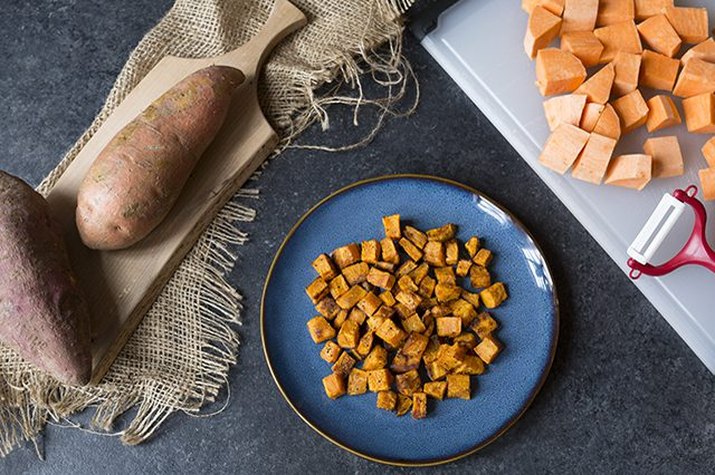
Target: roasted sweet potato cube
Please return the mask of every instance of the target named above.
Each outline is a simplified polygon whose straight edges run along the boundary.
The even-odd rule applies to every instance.
[[[409,412],[412,407],[412,398],[398,394],[398,398],[396,410],[396,413],[398,417],[402,416]]]
[[[374,332],[371,330],[366,331],[360,339],[356,348],[355,347],[355,352],[362,360],[369,355],[372,349],[374,341]]]
[[[330,281],[329,286],[330,293],[334,299],[336,299],[348,291],[350,287],[343,275],[339,275]]]
[[[334,250],[332,254],[333,260],[338,267],[338,268],[342,269],[360,261],[361,253],[360,246],[354,242],[345,246],[340,247]]]
[[[361,283],[366,282],[369,271],[369,267],[367,263],[363,262],[360,262],[346,267],[342,269],[342,273],[349,285],[353,286]]]
[[[451,284],[444,284],[438,283],[435,288],[435,296],[439,302],[448,302],[456,299],[461,296],[461,289],[459,286]]]
[[[448,345],[443,343],[440,347],[438,357],[436,361],[443,367],[449,371],[450,371],[457,367],[464,362],[467,355],[467,349],[458,344]]]
[[[387,363],[388,352],[383,346],[375,345],[367,356],[364,360],[362,365],[362,369],[369,371],[381,369],[386,367]]]
[[[346,388],[344,376],[334,373],[322,379],[325,392],[327,396],[331,399],[336,399],[342,396],[346,393]]]
[[[338,314],[341,309],[336,303],[334,299],[330,297],[325,297],[317,303],[315,307],[317,311],[327,319],[332,321],[337,314]]]
[[[402,237],[401,233],[400,214],[394,214],[396,215],[384,216],[382,219],[385,234],[386,238],[391,239],[399,239]]]
[[[337,336],[337,343],[343,348],[347,348],[351,349],[356,347],[359,341],[360,335],[360,327],[358,323],[352,320],[348,319],[343,324]]]
[[[324,281],[329,281],[338,275],[338,272],[335,266],[330,257],[325,254],[321,254],[312,262],[312,266]]]
[[[414,292],[418,292],[418,287],[409,275],[404,275],[398,279],[397,284],[400,291]]]
[[[460,277],[466,277],[469,273],[472,263],[470,260],[459,260],[456,267],[456,275]]]
[[[442,317],[436,319],[436,327],[437,335],[441,337],[453,337],[457,336],[461,333],[462,327],[462,322],[461,318],[457,317]]]
[[[434,336],[428,339],[429,340],[426,348],[422,356],[422,358],[426,365],[428,365],[436,360],[438,356],[440,344],[438,338]]]
[[[419,285],[426,276],[427,278],[430,269],[428,263],[422,263],[409,274],[415,284]]]
[[[378,296],[371,292],[369,292],[358,302],[357,307],[361,310],[367,315],[370,316],[374,314],[378,310],[382,304],[382,300]]]
[[[394,379],[392,373],[386,368],[380,369],[372,370],[368,372],[368,384],[370,392],[388,391]]]
[[[313,304],[317,304],[321,300],[329,293],[329,287],[327,283],[320,277],[318,277],[306,287],[305,291],[311,300]]]
[[[363,241],[361,245],[361,261],[371,264],[376,264],[380,260],[381,254],[381,250],[379,241],[372,239],[374,240]]]
[[[401,345],[407,336],[405,332],[398,327],[392,320],[385,320],[377,330],[376,335],[392,347],[397,348]]]
[[[368,316],[365,312],[359,308],[355,307],[349,311],[347,319],[353,321],[359,326],[363,324],[366,320]]]
[[[491,333],[498,328],[498,324],[494,318],[492,318],[490,314],[486,312],[481,312],[483,313],[478,314],[476,319],[471,322],[470,328],[473,332],[477,334],[480,338],[483,338]]]
[[[315,343],[321,343],[327,340],[329,340],[335,337],[335,330],[323,316],[316,316],[307,322],[307,326],[311,337]]]
[[[447,377],[447,398],[459,398],[467,400],[471,399],[470,376],[465,374],[449,374]]]
[[[419,286],[418,292],[422,297],[429,298],[433,295],[436,284],[435,280],[428,276],[426,276],[422,281]]]
[[[415,419],[421,419],[426,418],[427,414],[427,395],[422,392],[417,392],[413,394],[412,413],[412,417]]]
[[[336,299],[336,303],[343,309],[349,310],[357,304],[367,293],[367,291],[361,287],[356,285],[357,286],[352,286],[349,290]]]
[[[345,321],[347,320],[349,313],[347,310],[342,309],[338,313],[332,322],[333,327],[337,330],[341,330],[340,329]]]
[[[406,355],[402,351],[398,351],[393,358],[389,368],[394,372],[399,374],[419,368],[420,362],[420,357]]]
[[[440,380],[445,377],[448,373],[448,371],[445,367],[440,364],[438,360],[434,360],[433,362],[427,364],[426,367],[427,373],[430,380],[435,381]]]
[[[478,237],[472,235],[466,242],[464,246],[470,258],[470,259],[474,257],[478,251],[480,246],[480,241]]]
[[[408,396],[410,396],[416,392],[420,391],[422,384],[418,371],[415,369],[406,372],[402,374],[398,374],[395,378],[396,383],[396,387],[399,393]]]
[[[386,292],[382,292],[379,296],[380,298],[383,302],[385,306],[389,306],[389,307],[393,306],[397,303],[392,292],[388,291],[384,291]]]
[[[380,241],[382,256],[382,261],[393,264],[399,264],[400,260],[399,254],[394,242],[390,238],[385,238]]]
[[[410,332],[423,333],[426,329],[426,327],[417,313],[415,313],[403,321],[402,325],[405,331]]]
[[[474,349],[477,355],[487,364],[491,364],[501,351],[503,347],[501,343],[492,333],[484,336],[482,340]]]
[[[410,291],[406,291],[402,290],[395,295],[395,299],[409,309],[411,313],[415,311],[421,303],[422,299],[420,296],[415,293]]]
[[[368,273],[367,278],[367,282],[375,286],[386,290],[390,290],[394,285],[396,280],[394,276],[388,272],[379,269],[375,267],[371,267]]]
[[[336,362],[332,367],[333,373],[339,374],[343,376],[347,376],[355,365],[356,361],[347,351],[343,351]]]
[[[445,248],[444,243],[437,241],[429,241],[426,245],[424,249],[424,260],[429,264],[436,267],[443,267],[446,265],[446,261]]]
[[[405,226],[402,234],[416,246],[420,249],[424,248],[424,247],[427,242],[427,238],[426,234],[419,230],[411,226]]]
[[[474,348],[478,343],[477,337],[472,333],[467,332],[463,332],[458,336],[453,338],[453,342],[462,346],[470,350]]]
[[[428,337],[419,333],[414,333],[414,332],[410,334],[401,350],[401,352],[408,356],[416,356],[418,360],[422,358],[422,356],[428,345],[429,341]]]
[[[478,266],[487,267],[491,262],[493,258],[492,252],[489,249],[481,248],[472,259],[474,263]]]
[[[479,293],[472,293],[465,290],[463,290],[461,295],[463,299],[470,303],[475,309],[479,307],[480,303]]]
[[[407,260],[402,264],[401,264],[397,270],[396,275],[398,278],[407,275],[418,267],[417,263],[411,260]]]
[[[447,387],[446,381],[433,381],[431,382],[426,382],[423,388],[423,392],[434,399],[443,400],[446,393]]]
[[[331,341],[327,341],[320,353],[320,357],[325,361],[330,364],[334,364],[337,360],[342,350],[335,342]]]
[[[454,301],[450,304],[454,316],[460,318],[462,322],[462,326],[466,328],[477,315],[476,309],[471,303],[462,298],[461,298]]]
[[[422,259],[423,255],[422,251],[415,245],[410,241],[404,237],[397,241],[399,245],[405,252],[413,261],[418,261]]]
[[[367,391],[368,373],[365,371],[357,368],[353,368],[349,374],[347,388],[347,393],[350,395],[358,395],[366,393]]]
[[[426,231],[427,239],[431,241],[445,242],[451,240],[455,237],[457,229],[456,225],[452,224],[446,224],[446,225]]]
[[[456,278],[453,267],[442,267],[440,268],[435,268],[434,271],[437,282],[440,283],[456,285]]]
[[[488,288],[484,290],[480,293],[480,297],[483,303],[487,308],[492,309],[497,307],[507,299],[508,295],[505,287],[503,283],[497,282]]]
[[[395,410],[397,402],[397,394],[392,391],[388,390],[383,390],[377,393],[377,408],[389,411]]]

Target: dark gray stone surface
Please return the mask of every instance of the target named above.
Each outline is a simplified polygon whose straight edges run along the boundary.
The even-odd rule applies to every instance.
[[[461,473],[626,472],[711,473],[715,464],[715,379],[599,247],[456,86],[413,40],[407,39],[407,53],[422,82],[423,99],[418,112],[410,118],[390,121],[370,148],[336,154],[290,150],[271,163],[255,186],[261,190],[256,222],[242,226],[253,239],[238,250],[239,260],[231,279],[246,297],[240,361],[231,372],[231,401],[226,411],[214,418],[198,419],[179,414],[170,418],[151,441],[139,447],[123,447],[117,439],[49,426],[42,441],[47,461],[38,461],[31,443],[0,461],[0,471],[8,473],[66,473],[229,472],[260,473],[369,472],[384,469],[333,446],[301,422],[279,395],[263,360],[258,328],[260,290],[273,254],[292,224],[318,199],[360,178],[400,172],[430,173],[458,180],[482,190],[512,210],[534,232],[553,268],[561,301],[562,320],[560,342],[552,373],[530,410],[512,430],[478,454],[438,469],[442,472]],[[131,48],[170,5],[170,0],[121,2],[101,0],[9,0],[0,7],[0,167],[37,185],[90,123]],[[352,126],[350,110],[333,110],[333,126],[327,134],[313,129],[302,138],[303,143],[350,143],[363,133]]]

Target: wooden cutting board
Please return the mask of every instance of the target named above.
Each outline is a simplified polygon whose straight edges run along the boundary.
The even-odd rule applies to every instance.
[[[50,192],[48,198],[53,213],[63,228],[73,266],[88,301],[92,317],[93,384],[99,382],[185,256],[221,208],[240,188],[278,143],[278,137],[263,115],[257,99],[257,82],[262,64],[271,51],[283,38],[306,23],[303,13],[286,0],[277,0],[274,10],[261,31],[249,42],[237,49],[219,57],[202,59],[165,58],[137,85],[77,156]],[[75,223],[76,196],[80,185],[97,155],[114,136],[153,101],[186,76],[209,65],[226,65],[241,69],[247,80],[237,91],[223,128],[203,156],[169,216],[154,232],[141,242],[126,250],[106,252],[93,251],[82,245]]]

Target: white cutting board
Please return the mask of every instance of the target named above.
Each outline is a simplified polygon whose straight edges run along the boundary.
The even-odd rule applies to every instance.
[[[709,136],[688,134],[684,126],[660,131],[653,136],[678,135],[686,163],[686,176],[653,181],[642,193],[605,185],[597,186],[556,174],[538,164],[538,157],[549,132],[542,109],[543,98],[535,88],[535,67],[523,50],[523,38],[528,18],[517,0],[462,0],[441,15],[437,28],[423,39],[422,44],[459,85],[588,231],[623,270],[628,273],[626,250],[665,193],[694,184],[699,184],[696,171],[707,166],[699,150]],[[687,267],[669,276],[657,279],[644,276],[635,284],[711,371],[715,374],[715,274],[701,268]],[[686,211],[668,241],[654,258],[653,263],[659,263],[673,256],[682,246],[692,230],[692,213]],[[615,154],[640,153],[647,134],[644,127],[622,139]],[[715,244],[715,203],[706,204],[711,221],[709,225],[709,240]],[[699,6],[709,6],[712,27],[715,8],[710,0],[700,0]],[[592,290],[608,300],[608,281],[601,288]],[[679,1],[682,6],[698,6],[697,1]],[[648,98],[654,93],[643,94]]]

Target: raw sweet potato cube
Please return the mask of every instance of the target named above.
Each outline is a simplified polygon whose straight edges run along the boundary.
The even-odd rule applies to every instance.
[[[575,161],[589,138],[589,134],[575,126],[567,124],[561,124],[550,136],[547,141],[540,156],[539,160],[541,164],[561,174],[565,173]]]
[[[339,275],[335,266],[330,257],[325,254],[321,254],[312,262],[312,266],[324,281],[329,281]]]
[[[405,331],[410,332],[422,333],[426,330],[426,326],[424,324],[422,320],[417,313],[415,313],[403,321],[402,325]]]
[[[395,355],[390,365],[390,369],[395,373],[399,374],[419,368],[420,362],[420,358],[416,356],[411,356],[404,354],[400,349]]]
[[[367,282],[375,286],[383,289],[388,290],[392,289],[394,285],[396,280],[394,276],[388,272],[379,269],[375,267],[370,267],[367,277]]]
[[[710,35],[708,12],[707,8],[694,8],[667,6],[664,11],[668,20],[680,37],[687,43],[699,43],[705,41]]]
[[[330,320],[334,319],[341,309],[339,307],[336,303],[334,299],[330,297],[325,297],[315,306],[316,310],[327,319]]]
[[[478,308],[480,304],[480,300],[479,295],[478,293],[472,293],[465,290],[464,291],[463,289],[461,294],[462,298],[463,299],[470,303],[474,308]],[[490,285],[487,285],[483,287],[487,287]]]
[[[405,226],[403,231],[403,235],[416,246],[422,250],[427,242],[427,238],[426,234],[419,230],[411,226]]]
[[[597,65],[605,47],[592,31],[573,31],[563,34],[561,39],[560,48],[571,53],[582,62],[583,65],[588,68]]]
[[[382,292],[379,296],[380,298],[386,306],[393,306],[396,304],[396,300],[394,299],[394,295],[389,291],[384,291],[386,292]]]
[[[621,133],[620,120],[615,110],[611,104],[607,104],[604,109],[593,131],[593,133],[619,140]]]
[[[331,341],[327,341],[320,353],[320,357],[325,361],[330,364],[334,364],[337,360],[342,350],[335,342]]]
[[[349,314],[347,310],[342,309],[339,312],[332,322],[333,327],[337,330],[339,331],[343,324],[347,319]]]
[[[427,414],[427,395],[422,392],[417,392],[413,394],[412,409],[412,417],[415,419],[421,419],[426,418]]]
[[[466,242],[464,246],[470,258],[473,258],[476,254],[478,250],[480,245],[480,241],[478,237],[472,235]]]
[[[426,382],[423,387],[423,392],[434,399],[443,400],[446,395],[447,385],[446,381],[433,381],[431,382]]]
[[[384,216],[382,219],[385,235],[385,237],[392,240],[396,239],[400,239],[402,237],[401,230],[400,215],[398,214],[388,216]]]
[[[505,287],[503,283],[498,282],[493,284],[488,288],[480,292],[480,297],[485,307],[492,309],[497,307],[507,299],[508,295]]]
[[[683,67],[673,90],[673,94],[677,96],[686,98],[702,94],[715,92],[715,64],[706,62],[697,58],[692,58]]]
[[[680,67],[680,61],[676,59],[657,53],[645,49],[642,55],[642,60],[640,78],[640,85],[659,90],[672,91],[673,87],[678,76],[678,72]]]
[[[580,121],[588,98],[584,95],[569,94],[569,95],[560,96],[551,98],[545,101],[543,105],[547,122],[551,131],[555,130],[559,125],[563,123],[579,126]]]
[[[699,171],[699,176],[703,193],[703,196],[706,201],[710,201],[715,200],[715,168],[707,168]]]
[[[489,250],[485,248],[481,248],[476,254],[473,258],[473,262],[478,266],[486,267],[492,262],[493,258],[493,253]]]
[[[454,316],[460,318],[462,322],[462,327],[467,327],[476,316],[477,314],[475,307],[465,299],[461,298],[452,302],[451,303],[451,309]]]
[[[317,304],[321,300],[329,293],[329,287],[327,283],[320,277],[318,277],[306,287],[305,291],[311,300],[313,304]]]
[[[457,264],[459,257],[459,248],[458,244],[456,240],[452,240],[445,243],[445,261],[448,266],[453,266]]]
[[[440,227],[428,230],[426,234],[427,234],[428,240],[433,241],[445,242],[453,239],[456,233],[457,229],[456,225],[450,223]]]
[[[325,392],[327,396],[331,399],[336,399],[342,396],[346,393],[346,387],[344,377],[340,375],[334,373],[322,379]]]
[[[583,111],[581,119],[579,124],[574,124],[583,130],[589,133],[593,131],[602,113],[606,106],[602,104],[592,103],[587,103]]]
[[[400,291],[415,292],[420,288],[418,287],[409,275],[404,275],[398,279],[397,283],[397,287],[396,291]]]
[[[662,178],[680,176],[684,174],[684,165],[683,156],[676,136],[667,136],[647,139],[644,144],[644,152],[652,157],[652,178]]]
[[[400,257],[394,242],[389,238],[385,238],[380,241],[382,256],[382,260],[389,263],[396,264],[400,263]]]
[[[613,106],[620,119],[621,128],[623,133],[628,133],[645,124],[647,120],[649,110],[645,101],[639,90],[636,90],[614,101]]]
[[[363,241],[361,244],[361,261],[371,264],[376,264],[380,260],[381,254],[381,250],[379,241],[372,239],[374,240]]]
[[[327,320],[322,316],[316,316],[307,322],[307,327],[311,337],[315,343],[321,343],[327,340],[329,340],[335,337],[335,330]]]
[[[368,292],[360,286],[356,285],[351,288],[336,299],[336,303],[343,309],[348,310],[355,306]]]
[[[604,46],[604,50],[599,61],[601,63],[607,63],[613,61],[620,52],[639,54],[643,52],[642,45],[638,31],[634,21],[625,21],[596,29],[594,33]]]
[[[477,356],[469,355],[465,357],[465,361],[458,366],[452,371],[456,374],[477,375],[483,374],[485,370],[484,362]],[[475,335],[469,334],[473,336]]]
[[[684,65],[692,59],[697,58],[710,63],[715,62],[715,41],[712,37],[694,46],[690,49],[682,56],[681,61]]]
[[[354,285],[362,283],[366,281],[369,270],[368,264],[364,262],[359,262],[343,268],[342,273],[349,285],[353,286]]]
[[[663,95],[653,97],[647,101],[649,112],[646,124],[648,132],[653,132],[677,125],[682,122],[681,117],[675,104],[670,96]]]
[[[640,21],[649,18],[649,17],[663,13],[666,7],[673,6],[674,0],[635,0],[635,9],[636,19]]]
[[[617,140],[597,134],[592,133],[586,145],[573,166],[572,176],[577,179],[595,184],[601,184],[606,172],[617,143]]]
[[[426,245],[424,249],[424,256],[425,262],[433,266],[442,267],[446,265],[446,257],[444,243],[437,241],[429,241]]]
[[[569,52],[554,48],[546,48],[538,51],[536,59],[536,69],[537,85],[541,94],[547,96],[571,92],[578,88],[586,78],[586,70],[584,66],[578,58]]]
[[[399,277],[406,275],[407,275],[415,269],[416,269],[418,264],[413,261],[408,259],[403,263],[399,266],[396,272],[396,276]]]
[[[491,333],[484,337],[480,343],[475,347],[474,351],[485,363],[490,364],[494,361],[496,357],[502,350],[503,346],[499,340]]]
[[[522,0],[522,9],[528,13],[531,13],[536,6],[541,6],[555,15],[560,17],[563,13],[565,0]]]
[[[332,367],[333,373],[346,377],[350,372],[354,366],[356,362],[354,358],[347,353],[349,352],[343,351],[336,362]]]
[[[345,279],[343,275],[339,275],[330,281],[329,286],[330,293],[334,299],[336,299],[348,291],[350,287]]]
[[[374,333],[372,330],[368,330],[360,339],[356,348],[355,349],[355,353],[362,359],[366,358],[370,353],[372,349],[374,342]]]
[[[387,360],[388,354],[387,350],[383,347],[379,345],[375,345],[368,355],[364,360],[362,365],[362,369],[368,371],[376,370],[385,368],[387,364]]]
[[[420,296],[415,293],[408,291],[401,291],[395,295],[395,299],[402,304],[408,309],[412,312],[414,312],[420,304],[422,300]]]
[[[395,410],[397,402],[397,394],[392,391],[388,390],[383,390],[378,392],[377,397],[376,407],[384,410],[391,411]]]
[[[625,52],[620,52],[616,57],[613,62],[615,69],[615,75],[613,87],[613,92],[615,96],[620,97],[636,90],[638,86],[642,59],[640,54],[629,53]]]
[[[422,384],[420,376],[416,369],[414,369],[401,374],[400,374],[395,377],[396,387],[399,393],[408,396],[420,391]]]
[[[579,87],[573,94],[582,94],[587,96],[589,101],[594,103],[601,104],[607,103],[610,97],[613,84],[615,77],[615,69],[613,64],[608,64],[596,73]]]
[[[456,275],[460,277],[465,277],[469,274],[472,263],[470,260],[459,260],[456,267]]]
[[[461,289],[459,286],[450,284],[440,284],[438,283],[435,288],[435,293],[436,297],[439,302],[448,302],[456,299],[460,297],[461,293]]]
[[[564,10],[562,15],[563,21],[561,32],[563,34],[574,31],[592,31],[595,27],[598,14],[599,4],[599,0],[565,0]]]
[[[707,141],[701,150],[704,157],[710,168],[715,168],[715,136]]]
[[[412,407],[412,398],[398,394],[397,404],[396,411],[396,415],[399,417],[404,415],[408,413]]]
[[[688,131],[692,133],[700,134],[715,133],[715,95],[712,93],[705,93],[703,94],[683,99],[683,108]]]
[[[678,34],[669,22],[667,18],[664,14],[659,14],[648,18],[637,26],[639,32],[644,42],[655,51],[672,58],[678,53],[682,45],[682,41]]]
[[[428,275],[430,268],[427,263],[424,262],[421,264],[409,274],[415,284],[419,285],[424,278]],[[429,247],[429,244],[424,247]]]
[[[373,392],[388,391],[394,379],[392,373],[387,369],[383,368],[383,369],[372,370],[368,372],[368,386],[370,391]]]
[[[597,26],[605,26],[630,20],[634,20],[635,16],[634,0],[600,0],[597,21]]]
[[[457,336],[461,333],[462,327],[462,322],[461,318],[457,317],[442,317],[436,319],[436,327],[437,335],[441,337],[453,337]]]
[[[435,280],[428,276],[422,280],[419,286],[418,293],[422,296],[426,298],[430,298],[433,294],[435,289],[436,284]]]
[[[485,267],[477,265],[473,265],[470,271],[470,278],[471,286],[475,288],[485,288],[491,285],[491,277],[489,271]]]
[[[441,268],[435,268],[434,270],[436,279],[438,283],[452,284],[456,285],[456,278],[453,267],[443,267]]]
[[[609,166],[605,179],[606,184],[636,189],[640,191],[650,182],[652,175],[652,159],[651,155],[635,154],[623,155],[614,158]]]
[[[348,395],[358,395],[366,393],[367,389],[368,373],[365,371],[357,368],[353,368],[350,373],[348,378],[347,391]]]
[[[372,315],[379,309],[382,304],[382,300],[376,295],[372,292],[369,292],[358,302],[357,307],[368,316]]]
[[[360,260],[361,254],[360,246],[354,242],[350,244],[336,249],[332,252],[333,260],[341,270],[342,269],[356,263]]]
[[[419,261],[423,255],[422,251],[410,241],[404,237],[397,242],[400,246],[410,258],[415,261]]]
[[[408,335],[396,325],[393,321],[388,319],[384,321],[380,327],[376,331],[376,335],[393,348],[398,348]]]
[[[356,347],[360,338],[360,331],[359,324],[352,320],[348,319],[343,324],[337,336],[337,343],[343,348],[351,349]]]
[[[469,375],[451,374],[447,376],[447,398],[459,398],[467,400],[471,399],[470,377]]]
[[[494,318],[487,312],[483,312],[478,315],[476,319],[471,322],[470,329],[477,334],[480,338],[484,338],[485,336],[491,333],[498,328],[498,324]]]

